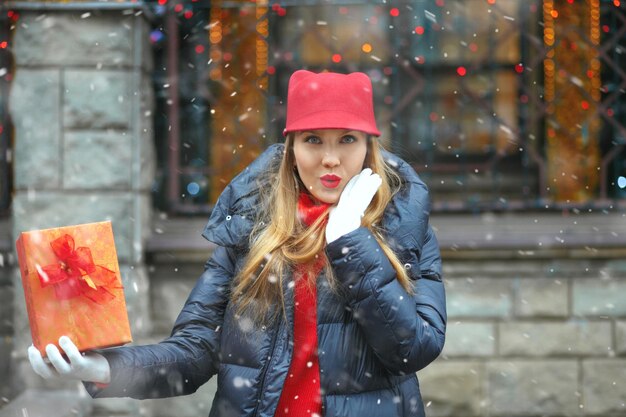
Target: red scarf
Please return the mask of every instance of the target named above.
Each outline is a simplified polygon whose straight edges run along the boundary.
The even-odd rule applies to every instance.
[[[320,373],[317,349],[317,317],[316,288],[315,284],[309,285],[310,277],[298,266],[295,272],[294,311],[294,352],[287,377],[285,381],[276,412],[274,417],[317,417],[322,415],[322,407],[320,387]],[[301,192],[298,203],[298,216],[309,227],[331,205],[324,203],[316,203],[310,195]],[[314,266],[313,273],[317,276],[323,267],[324,261],[321,256]]]

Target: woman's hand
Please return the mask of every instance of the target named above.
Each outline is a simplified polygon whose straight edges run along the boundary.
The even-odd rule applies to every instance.
[[[342,236],[355,230],[361,226],[361,219],[376,192],[382,183],[381,177],[369,168],[365,168],[361,173],[353,177],[347,184],[342,193],[336,206],[331,208],[328,222],[326,228],[326,238],[328,244]]]
[[[56,378],[65,379],[71,379],[101,383],[105,384],[110,382],[110,367],[108,362],[104,356],[94,352],[90,352],[82,355],[68,336],[62,336],[59,340],[59,344],[69,360],[64,359],[59,350],[55,345],[49,344],[46,347],[46,351],[50,364],[46,363],[37,349],[31,345],[28,349],[28,355],[30,363],[35,373],[46,379],[52,379]]]

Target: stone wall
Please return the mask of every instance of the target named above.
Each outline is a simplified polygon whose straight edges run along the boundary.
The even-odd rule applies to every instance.
[[[12,252],[9,248],[0,248],[0,375],[9,375],[10,371],[13,346],[13,322],[14,290],[11,277],[14,260]],[[0,378],[0,408],[3,404],[3,401],[12,397],[11,383],[9,378]],[[0,235],[0,239],[9,237]]]
[[[14,35],[12,48],[15,61],[15,72],[9,99],[10,112],[15,129],[14,156],[14,192],[12,206],[12,243],[21,231],[108,220],[112,222],[134,340],[140,342],[150,336],[149,283],[144,261],[145,241],[151,231],[151,208],[150,194],[156,163],[153,135],[153,114],[154,100],[151,82],[152,54],[149,42],[149,26],[137,2],[136,7],[83,10],[50,6],[39,4],[35,9],[24,5]],[[11,390],[13,396],[29,388],[62,388],[82,391],[78,384],[51,384],[34,375],[25,358],[26,349],[31,341],[19,274],[14,268],[10,279],[16,291],[11,299],[15,305]],[[0,286],[7,280],[0,277]]]
[[[449,261],[444,263],[449,321],[446,345],[443,354],[434,364],[419,372],[422,388],[428,407],[428,415],[433,417],[446,416],[626,416],[626,276],[626,262],[619,260],[587,260],[583,259],[506,261],[485,261]]]

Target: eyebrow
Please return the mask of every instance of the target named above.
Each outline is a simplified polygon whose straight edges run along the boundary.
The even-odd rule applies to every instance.
[[[309,130],[305,131],[301,131],[300,134],[308,134],[306,133],[314,134],[318,134],[323,130]],[[351,132],[356,132],[356,130],[341,130],[340,133],[342,135]]]

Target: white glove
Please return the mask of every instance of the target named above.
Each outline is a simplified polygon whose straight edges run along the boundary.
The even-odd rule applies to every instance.
[[[96,382],[105,384],[110,382],[110,367],[108,362],[105,357],[97,353],[93,352],[82,354],[68,336],[63,336],[59,339],[59,343],[70,362],[63,358],[58,348],[52,344],[48,344],[45,349],[51,364],[47,364],[38,350],[32,344],[28,349],[28,355],[30,363],[35,373],[46,379],[60,378],[61,379],[72,379],[84,381]]]
[[[331,208],[329,215],[329,219],[326,228],[326,237],[327,243],[331,243],[340,237],[355,230],[361,226],[361,219],[376,192],[382,183],[381,177],[369,168],[365,168],[361,173],[354,176],[347,184],[341,194],[337,205]]]

